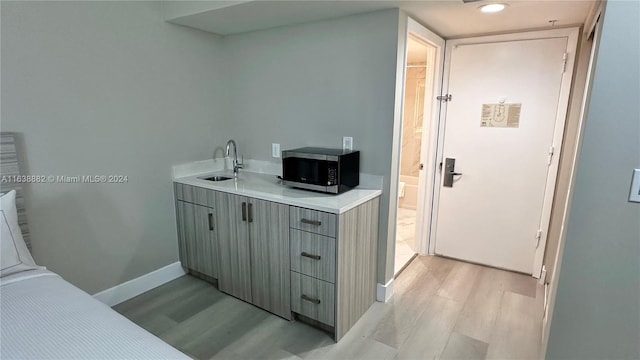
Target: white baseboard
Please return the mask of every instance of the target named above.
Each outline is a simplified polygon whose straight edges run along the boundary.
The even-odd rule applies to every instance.
[[[393,293],[393,285],[394,279],[392,279],[386,284],[382,284],[378,283],[377,286],[377,293],[376,300],[379,302],[386,302],[392,297]]]
[[[164,284],[186,274],[179,261],[161,268],[108,289],[102,291],[93,295],[93,297],[111,307],[130,299],[152,289]]]

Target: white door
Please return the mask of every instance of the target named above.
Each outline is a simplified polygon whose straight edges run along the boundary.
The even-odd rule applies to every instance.
[[[570,75],[566,76],[563,64],[570,42],[567,36],[541,39],[524,39],[508,41],[458,44],[451,48],[447,93],[452,95],[446,110],[441,179],[437,209],[437,223],[435,245],[436,254],[501,268],[532,274],[539,240],[546,231],[544,218],[545,197],[552,197],[558,163],[549,154],[555,140],[561,139]],[[453,176],[453,184],[447,184],[447,171],[463,174]],[[455,169],[447,168],[447,159],[455,159]]]

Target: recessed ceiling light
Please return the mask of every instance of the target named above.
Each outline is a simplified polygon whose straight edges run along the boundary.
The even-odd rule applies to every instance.
[[[479,8],[481,12],[486,13],[494,13],[499,12],[505,9],[507,5],[506,4],[498,3],[492,3],[494,4],[490,4],[484,5]]]

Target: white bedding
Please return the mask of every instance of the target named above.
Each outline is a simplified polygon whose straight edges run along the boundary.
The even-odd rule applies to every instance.
[[[31,270],[5,277],[0,280],[0,359],[183,359],[189,358],[161,340],[66,281],[56,274],[46,270]]]

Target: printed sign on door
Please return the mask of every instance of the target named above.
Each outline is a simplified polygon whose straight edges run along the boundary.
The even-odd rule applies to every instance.
[[[494,104],[483,104],[482,108],[481,127],[497,127],[518,128],[519,126],[521,110],[521,103],[501,103]]]

